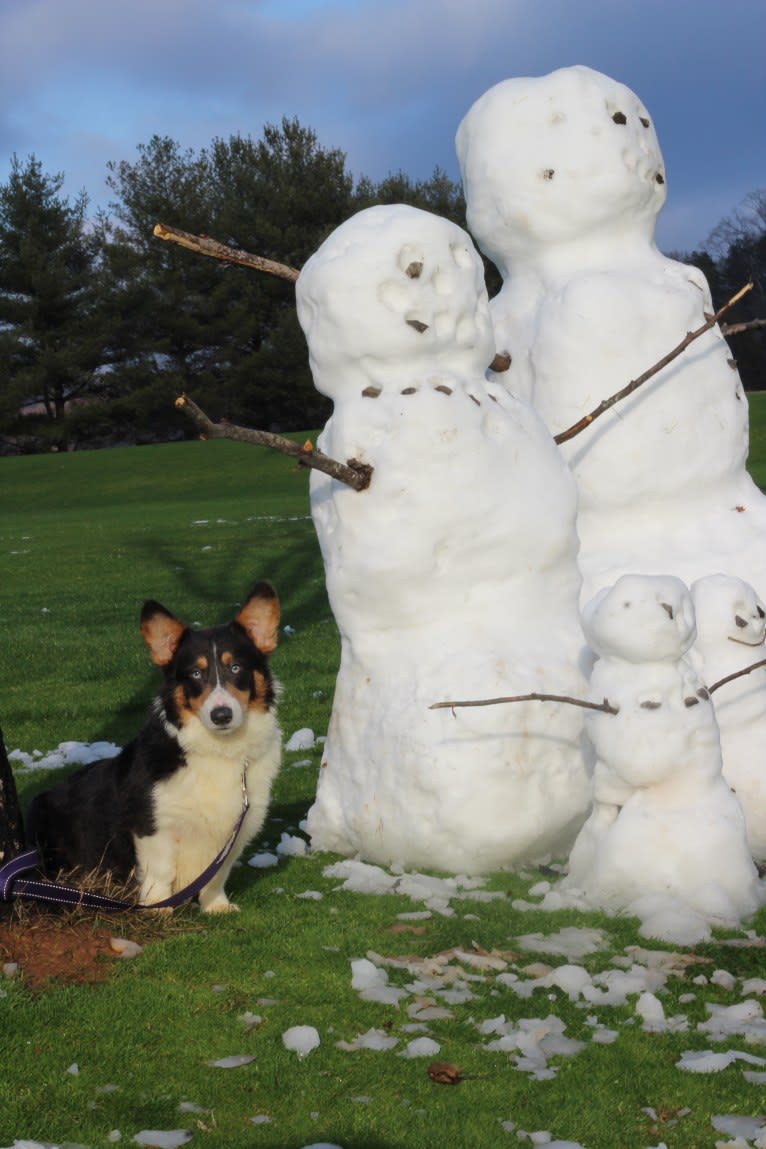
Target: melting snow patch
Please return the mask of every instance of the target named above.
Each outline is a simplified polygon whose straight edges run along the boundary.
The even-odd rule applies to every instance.
[[[711,1016],[707,1021],[699,1024],[698,1028],[707,1033],[712,1040],[718,1041],[734,1035],[744,1036],[748,1042],[766,1044],[766,1023],[760,1003],[750,998],[730,1006],[707,1003],[706,1007]]]
[[[315,744],[315,739],[314,732],[309,728],[301,728],[292,735],[284,747],[285,751],[295,751],[312,749]]]
[[[110,742],[102,741],[89,744],[71,741],[64,741],[56,749],[44,754],[37,750],[30,754],[17,749],[10,752],[8,756],[10,761],[17,764],[21,770],[48,769],[56,769],[72,765],[82,765],[117,755],[121,748]]]
[[[335,1046],[343,1051],[354,1052],[361,1049],[380,1051],[387,1051],[393,1049],[398,1043],[398,1038],[388,1035],[384,1030],[373,1028],[357,1036],[352,1042],[338,1041]]]
[[[133,1141],[138,1144],[156,1149],[176,1149],[180,1146],[186,1144],[192,1137],[192,1131],[179,1129],[167,1131],[155,1130],[142,1130],[134,1136]]]
[[[302,1025],[292,1027],[283,1033],[282,1038],[285,1049],[298,1054],[300,1059],[306,1056],[320,1045],[320,1038],[317,1030],[313,1026]]]
[[[352,988],[357,991],[362,1000],[392,1005],[398,1005],[399,1000],[408,994],[406,990],[393,987],[388,985],[388,975],[385,970],[380,969],[366,958],[351,960],[352,974]]]
[[[420,1037],[409,1042],[406,1049],[399,1055],[406,1058],[431,1057],[435,1056],[440,1052],[441,1046],[435,1041],[428,1037]]]
[[[282,832],[280,841],[276,848],[277,854],[283,856],[305,856],[307,853],[308,845],[305,839],[297,836],[293,836],[286,832]]]
[[[248,859],[248,865],[253,868],[260,869],[269,868],[278,865],[279,861],[279,857],[275,854],[268,851],[261,851]]]
[[[731,1115],[714,1115],[710,1118],[714,1129],[718,1132],[727,1134],[733,1137],[737,1137],[747,1141],[761,1137],[766,1131],[766,1119],[762,1117],[751,1117]]]
[[[541,952],[562,955],[570,959],[580,958],[603,949],[605,945],[605,936],[603,930],[587,928],[567,927],[555,934],[545,935],[541,933],[523,935],[515,939],[518,945],[528,951]]]
[[[702,1051],[685,1051],[676,1065],[677,1068],[697,1073],[709,1073],[718,1072],[726,1068],[737,1060],[742,1060],[755,1065],[766,1065],[766,1060],[747,1053],[734,1050],[718,1053],[710,1050]]]
[[[226,1069],[237,1068],[250,1063],[256,1059],[253,1055],[231,1055],[220,1059],[207,1061],[207,1065],[211,1067]]]
[[[460,874],[454,877],[442,878],[416,872],[412,873],[396,870],[389,872],[379,866],[350,859],[326,867],[322,872],[325,877],[342,879],[342,884],[336,888],[356,893],[382,895],[399,894],[424,903],[429,910],[445,916],[452,916],[455,912],[449,904],[451,900],[475,900],[482,901],[504,898],[505,894],[499,891],[487,891],[483,889],[484,879]]]

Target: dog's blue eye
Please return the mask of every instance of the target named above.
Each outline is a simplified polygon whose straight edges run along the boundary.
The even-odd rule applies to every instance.
[[[239,664],[233,663],[230,668],[232,674],[236,675],[240,673],[241,668]]]
[[[200,680],[203,677],[201,669],[196,668],[191,671],[191,677],[196,680]]]

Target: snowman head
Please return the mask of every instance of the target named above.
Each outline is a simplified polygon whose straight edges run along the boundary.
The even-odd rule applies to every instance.
[[[599,592],[583,609],[583,629],[590,646],[599,656],[619,658],[634,663],[678,661],[691,646],[696,634],[694,611],[691,596],[684,583],[674,576],[628,575],[621,576],[614,585]]]
[[[766,635],[766,607],[750,584],[737,577],[718,573],[697,580],[691,588],[697,623],[698,645],[702,647],[732,642],[750,646],[757,646],[762,644]]]
[[[664,165],[651,117],[637,96],[625,86],[590,68],[578,66],[557,70],[545,76],[505,80],[489,90],[471,107],[458,128],[456,146],[465,190],[469,228],[484,252],[504,271],[511,258],[535,252],[540,247],[603,233],[608,238],[616,228],[652,238],[657,215],[666,198]]]
[[[457,372],[483,375],[495,351],[482,262],[466,231],[433,214],[401,204],[368,208],[340,225],[302,268],[296,287],[298,317],[307,339],[316,388],[335,399],[355,396],[372,382],[384,391],[422,371],[428,372],[446,366]]]

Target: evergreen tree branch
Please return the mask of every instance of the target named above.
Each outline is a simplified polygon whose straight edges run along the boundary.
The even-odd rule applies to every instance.
[[[432,704],[429,708],[431,710],[443,708],[448,709],[463,707],[478,707],[526,701],[555,701],[612,714],[618,714],[618,709],[612,706],[606,698],[599,704],[566,696],[534,692],[528,694],[495,698],[491,699],[455,701],[445,701]]]
[[[627,397],[678,357],[689,345],[715,325],[722,316],[748,292],[752,289],[754,283],[750,282],[743,287],[725,304],[703,324],[692,332],[688,332],[682,341],[671,351],[646,371],[619,391],[600,403],[595,409],[565,430],[554,436],[554,441],[558,444],[568,441],[591,425],[599,416],[619,402]]]
[[[153,236],[168,242],[171,242],[200,254],[226,262],[238,264],[256,270],[293,282],[297,280],[299,272],[290,266],[258,256],[243,250],[231,247],[204,235],[197,236],[179,229],[158,223],[153,228]]]
[[[321,471],[361,492],[369,487],[374,470],[372,466],[351,458],[345,465],[314,449],[310,441],[301,445],[277,434],[227,423],[214,423],[187,395],[183,394],[175,400],[175,406],[189,416],[198,427],[203,438],[222,438],[264,446],[274,449],[297,459],[299,465]]]

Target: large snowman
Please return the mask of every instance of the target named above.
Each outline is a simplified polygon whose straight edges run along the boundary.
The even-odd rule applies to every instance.
[[[577,65],[541,77],[509,79],[488,90],[470,109],[458,129],[456,142],[467,202],[469,227],[481,248],[501,270],[504,287],[491,304],[498,350],[510,352],[512,363],[502,380],[512,393],[533,403],[553,435],[565,430],[668,353],[714,310],[703,273],[663,256],[653,242],[656,218],[666,198],[665,168],[650,114],[631,90],[600,73]],[[688,583],[717,570],[734,571],[764,593],[766,586],[766,501],[744,470],[749,440],[747,403],[732,354],[715,326],[654,378],[560,448],[578,484],[583,602],[624,572],[675,573]]]
[[[494,344],[481,261],[465,231],[434,215],[402,206],[368,208],[339,227],[304,266],[297,284],[298,317],[306,334],[316,387],[334,400],[334,411],[318,443],[332,457],[372,464],[372,485],[361,493],[314,471],[310,503],[325,566],[329,599],[342,637],[341,659],[326,747],[308,827],[314,847],[382,862],[477,873],[566,851],[587,813],[589,801],[588,751],[583,749],[581,712],[569,705],[536,703],[457,710],[428,710],[434,701],[545,691],[581,695],[585,685],[581,661],[584,645],[579,620],[575,485],[561,455],[535,411],[484,377]]]
[[[756,910],[764,897],[747,843],[745,821],[740,804],[723,778],[719,734],[710,694],[686,656],[697,634],[691,595],[683,583],[673,576],[624,575],[610,588],[600,591],[583,611],[585,635],[597,656],[588,694],[593,702],[608,701],[611,712],[589,711],[585,724],[596,752],[593,810],[573,847],[563,888],[581,890],[594,905],[642,913],[642,906],[662,900],[667,918],[658,935],[674,939],[673,916],[689,910],[706,924],[732,925]]]

